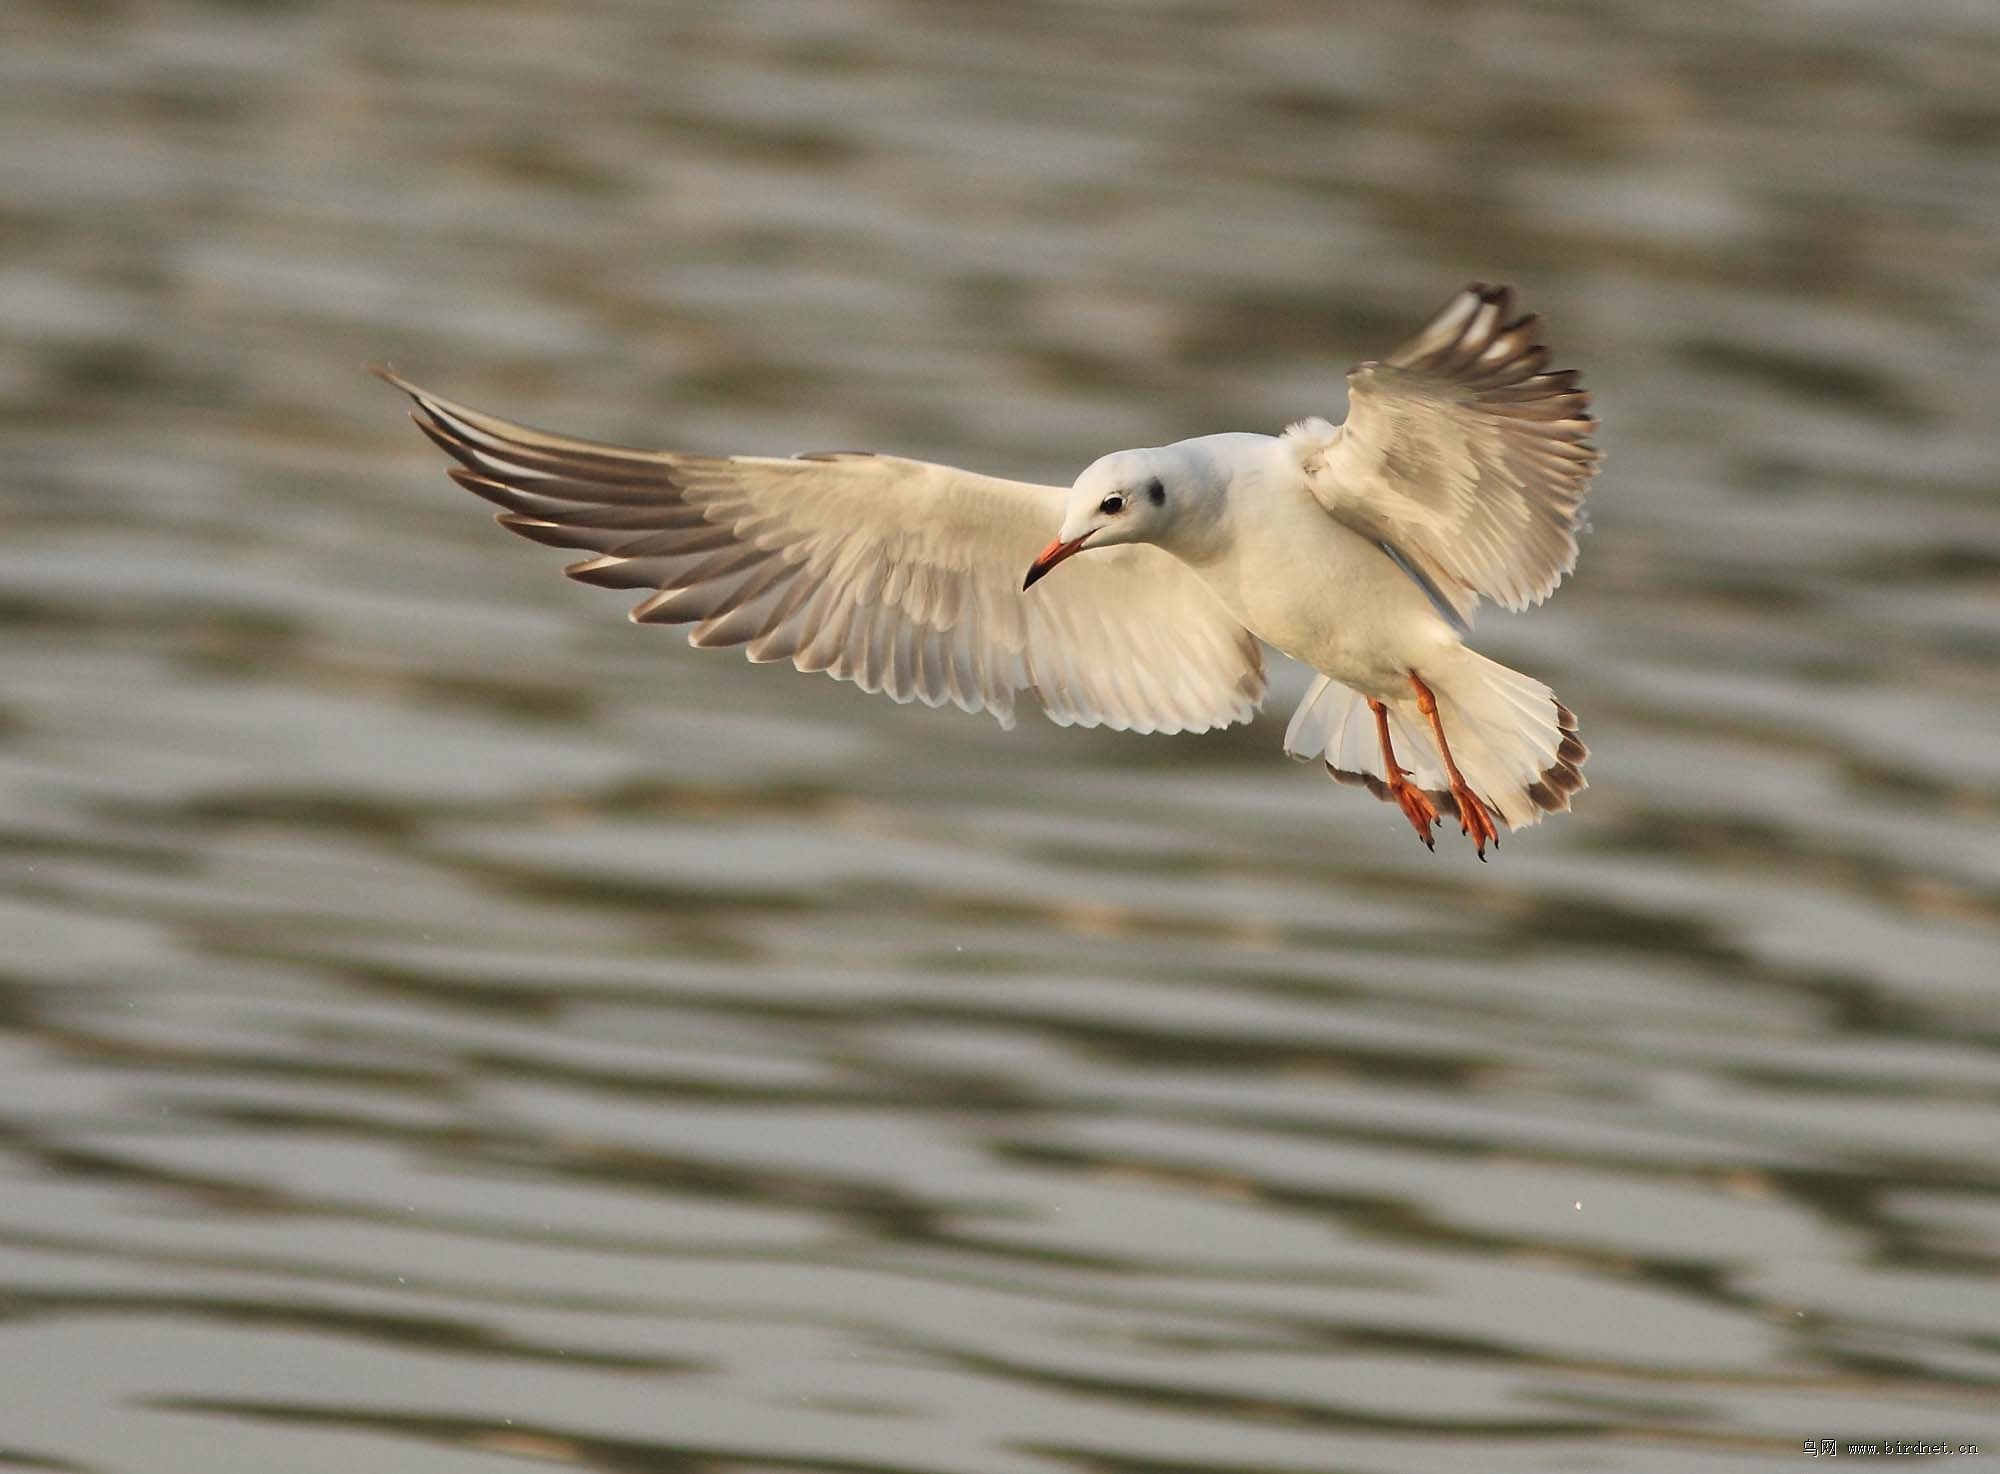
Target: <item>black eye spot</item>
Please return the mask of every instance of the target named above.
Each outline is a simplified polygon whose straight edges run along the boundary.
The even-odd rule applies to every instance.
[[[1152,504],[1156,506],[1162,506],[1166,499],[1166,493],[1163,483],[1159,478],[1155,477],[1148,483],[1147,494]]]
[[[1105,514],[1116,514],[1122,511],[1124,506],[1124,497],[1119,494],[1113,494],[1104,498],[1100,504],[1099,511]]]

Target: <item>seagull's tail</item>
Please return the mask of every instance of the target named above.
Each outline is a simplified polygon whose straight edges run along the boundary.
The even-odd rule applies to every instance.
[[[1433,692],[1451,753],[1468,784],[1513,830],[1537,823],[1545,813],[1570,809],[1572,795],[1587,785],[1580,771],[1588,755],[1573,715],[1544,684],[1463,648],[1420,673]],[[1380,798],[1390,799],[1374,718],[1364,697],[1321,675],[1296,711],[1286,735],[1286,753],[1300,759],[1324,758],[1329,771],[1339,781],[1365,786]],[[1399,764],[1445,815],[1457,817],[1442,760],[1413,692],[1387,703],[1392,741]]]

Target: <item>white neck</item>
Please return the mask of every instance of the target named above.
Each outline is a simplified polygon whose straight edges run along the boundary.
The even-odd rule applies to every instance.
[[[1251,434],[1220,434],[1179,442],[1156,451],[1163,463],[1163,470],[1175,500],[1174,514],[1152,539],[1161,547],[1194,567],[1202,567],[1225,555],[1231,543],[1230,525],[1234,503],[1246,480],[1258,480],[1275,439]]]

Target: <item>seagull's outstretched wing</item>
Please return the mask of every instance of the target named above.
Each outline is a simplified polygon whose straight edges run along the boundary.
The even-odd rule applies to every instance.
[[[1064,492],[894,457],[842,452],[793,458],[709,457],[630,449],[551,435],[476,412],[377,370],[416,402],[415,422],[458,463],[449,472],[461,485],[501,507],[500,524],[533,541],[595,554],[565,570],[586,583],[650,591],[630,613],[636,623],[689,623],[694,646],[743,646],[752,661],[790,660],[801,671],[821,671],[899,700],[985,711],[1011,726],[1016,693],[1030,689],[1057,723],[1157,732],[1198,731],[1249,719],[1265,691],[1261,648],[1187,567],[1151,546],[1121,546],[1078,558],[1024,596],[1021,576],[1061,523]]]
[[[1539,318],[1512,318],[1511,290],[1474,283],[1456,294],[1427,326],[1382,361],[1363,363],[1350,372],[1350,414],[1339,429],[1315,418],[1286,431],[1317,499],[1341,522],[1378,541],[1466,621],[1482,595],[1516,611],[1543,600],[1576,564],[1577,534],[1585,525],[1581,503],[1601,456],[1585,439],[1596,425],[1575,371],[1545,371],[1549,351],[1539,343]]]

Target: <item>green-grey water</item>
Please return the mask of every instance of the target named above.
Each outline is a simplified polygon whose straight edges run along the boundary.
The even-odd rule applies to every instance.
[[[1974,4],[1107,4],[28,0],[9,10],[0,62],[0,1469],[448,1474],[565,1464],[629,1474],[1345,1474],[1797,1468],[1817,1438],[2000,1443],[2000,13]],[[1594,752],[1580,808],[1476,863],[1454,832],[1429,856],[1390,810],[1279,755],[1295,669],[1252,728],[1175,741],[986,722],[688,649],[491,526],[361,363],[384,359],[459,399],[578,433],[712,451],[874,446],[1063,483],[1103,450],[1342,411],[1342,378],[1470,278],[1512,280],[1598,394],[1608,459],[1579,573],[1544,610],[1482,622],[1482,648],[1549,681],[1578,712]]]

